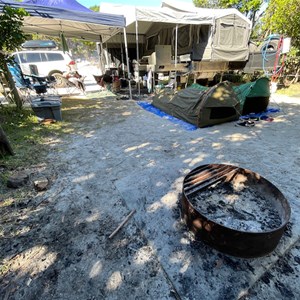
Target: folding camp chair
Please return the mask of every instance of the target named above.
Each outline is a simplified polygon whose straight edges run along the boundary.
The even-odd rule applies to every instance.
[[[21,98],[23,103],[31,103],[33,99],[49,94],[47,89],[51,89],[54,85],[55,77],[41,77],[33,75],[24,75],[21,70],[21,69],[17,63],[13,64],[8,64],[8,68],[14,80],[16,88]],[[2,72],[0,82],[1,80],[2,91],[5,97],[8,101],[12,101],[13,97],[12,96],[12,92],[10,89],[5,77]],[[58,94],[52,91],[51,95]]]
[[[53,76],[55,79],[55,84],[57,88],[65,88],[66,90],[66,94],[70,95],[76,93],[81,93],[85,94],[85,90],[84,79],[83,77],[79,78],[74,78],[77,79],[73,81],[72,79],[74,79],[72,77],[68,79],[63,75],[59,73],[54,73]]]
[[[15,87],[17,90],[19,95],[22,100],[23,103],[28,102],[30,102],[32,88],[31,85],[30,80],[25,78],[22,73],[21,70],[17,64],[13,65],[12,64],[8,64],[8,68],[12,76],[15,83]],[[10,88],[5,76],[3,72],[1,72],[1,80],[0,78],[2,88],[2,92],[4,96],[8,101],[12,101],[13,98],[11,89]]]
[[[56,88],[56,81],[54,76],[48,76],[44,77],[33,75],[27,75],[27,74],[24,76],[30,78],[36,93],[40,95],[42,94],[45,95],[45,94],[50,95],[58,95],[58,92]]]

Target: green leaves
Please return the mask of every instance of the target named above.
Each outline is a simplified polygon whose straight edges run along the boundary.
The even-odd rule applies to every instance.
[[[255,15],[255,14],[260,8],[263,2],[263,0],[193,0],[194,5],[198,7],[213,8],[234,8],[238,9],[241,13],[247,14],[250,18],[250,19],[254,19]]]
[[[96,5],[92,6],[88,8],[93,11],[98,12],[100,11],[100,6]]]
[[[21,28],[22,28],[24,17],[29,14],[23,9],[16,9],[9,6],[4,6],[1,14],[0,15],[0,68],[2,69],[6,79],[8,81],[10,90],[11,90],[13,95],[13,99],[19,109],[22,107],[22,101],[15,87],[15,85],[11,75],[7,67],[7,63],[12,60],[10,53],[20,46],[26,39],[26,37]]]
[[[293,45],[299,48],[300,46],[300,16],[299,12],[300,0],[270,0],[270,2],[263,19],[263,29],[268,32],[273,33],[275,32],[292,38]]]
[[[0,39],[0,50],[9,52],[13,51],[23,43],[26,39],[25,35],[21,29],[23,23],[24,17],[29,14],[23,9],[15,9],[8,6],[3,6],[3,12],[0,16],[0,26],[1,30]]]

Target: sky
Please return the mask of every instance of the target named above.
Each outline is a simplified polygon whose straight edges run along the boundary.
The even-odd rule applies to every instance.
[[[88,8],[95,5],[100,5],[101,7],[101,2],[105,3],[110,3],[123,4],[141,6],[153,6],[160,7],[161,5],[162,0],[143,0],[145,1],[137,0],[108,0],[104,1],[100,0],[78,0],[76,1]],[[180,2],[191,3],[192,3],[192,0],[180,0]]]

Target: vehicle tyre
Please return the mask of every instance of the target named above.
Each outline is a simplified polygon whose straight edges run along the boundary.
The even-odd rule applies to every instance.
[[[60,71],[58,70],[53,70],[49,72],[48,76],[53,76],[53,74],[57,73],[58,74],[62,74],[60,75],[64,74]]]
[[[278,47],[278,41],[280,40],[275,39],[277,40],[270,40],[272,41],[262,43],[258,48],[259,51],[276,51]]]
[[[53,76],[55,79],[55,87],[57,88],[61,88],[65,87],[65,81],[63,80],[63,76],[61,72],[57,73],[54,73],[50,76]]]

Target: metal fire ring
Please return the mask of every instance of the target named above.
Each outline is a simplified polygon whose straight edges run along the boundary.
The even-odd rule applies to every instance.
[[[206,164],[193,169],[184,179],[181,203],[182,215],[189,229],[194,232],[196,239],[200,239],[207,244],[220,251],[230,255],[247,258],[263,256],[271,252],[276,248],[290,218],[291,210],[288,202],[284,196],[277,187],[257,173],[252,171],[231,165],[219,164]]]

